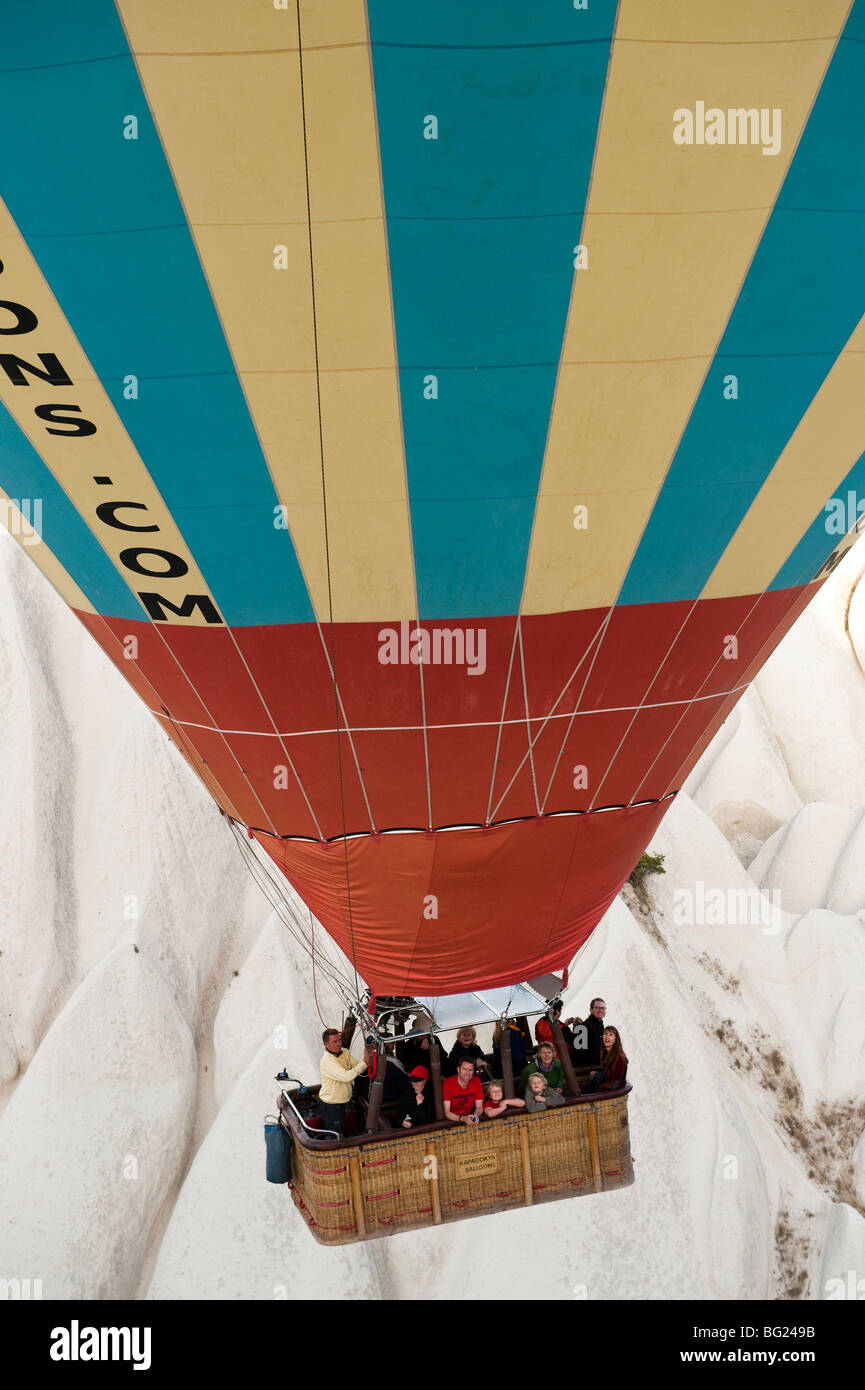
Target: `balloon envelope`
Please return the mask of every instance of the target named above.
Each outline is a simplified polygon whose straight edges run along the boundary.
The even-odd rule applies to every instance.
[[[700,753],[854,535],[863,480],[865,301],[865,130],[857,109],[865,66],[863,0],[767,0],[760,6],[596,0],[589,6],[310,0],[280,8],[215,0],[70,0],[16,9],[4,25],[0,231],[0,475],[9,526],[160,722],[228,815],[251,830],[376,991],[434,994],[508,983],[564,966],[601,918]]]

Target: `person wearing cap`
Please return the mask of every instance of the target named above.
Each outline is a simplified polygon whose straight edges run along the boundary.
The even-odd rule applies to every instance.
[[[410,1128],[432,1123],[435,1119],[433,1099],[426,1089],[429,1076],[427,1068],[422,1065],[418,1065],[408,1074],[413,1093],[413,1101],[402,1122],[402,1128]]]

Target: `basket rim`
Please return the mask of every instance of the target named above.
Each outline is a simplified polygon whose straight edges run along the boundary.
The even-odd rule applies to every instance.
[[[468,1133],[475,1134],[497,1124],[507,1125],[527,1119],[544,1120],[545,1113],[504,1115],[491,1120],[483,1119],[478,1126],[469,1129],[457,1122],[443,1120],[405,1130],[401,1128],[392,1130],[351,1136],[340,1141],[328,1140],[312,1140],[307,1132],[302,1129],[293,1113],[289,1110],[282,1115],[283,1124],[288,1124],[295,1141],[311,1152],[337,1152],[360,1148],[366,1145],[388,1143],[420,1137],[433,1137],[440,1134]],[[631,1081],[626,1081],[624,1085],[612,1091],[583,1093],[579,1096],[564,1095],[564,1110],[585,1106],[603,1105],[626,1097],[633,1090]],[[305,1088],[307,1094],[319,1091],[318,1085]],[[296,1089],[286,1092],[294,1100],[300,1092]],[[563,1108],[558,1107],[547,1113],[554,1115],[563,1113]]]

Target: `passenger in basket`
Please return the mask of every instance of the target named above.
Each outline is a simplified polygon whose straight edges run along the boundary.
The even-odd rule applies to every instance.
[[[434,1122],[435,1118],[434,1105],[432,1095],[427,1093],[428,1071],[424,1066],[417,1066],[411,1072],[409,1077],[413,1091],[413,1100],[402,1122],[402,1127],[407,1128],[416,1127]]]
[[[563,1022],[561,1018],[563,1004],[559,1001],[551,1007],[554,1020],[560,1025],[564,1041],[569,1048],[573,1047],[574,1039],[573,1034],[568,1024]],[[541,1016],[535,1027],[535,1037],[538,1044],[544,1041],[549,1042],[554,1045],[554,1041],[551,1027],[548,1018]]]
[[[507,1027],[509,1031],[512,1071],[514,1076],[520,1075],[526,1065],[527,1057],[526,1046],[527,1040],[516,1020],[512,1018],[507,1020]],[[492,1051],[493,1059],[493,1071],[495,1075],[501,1077],[503,1073],[501,1058],[501,1037],[504,1024],[500,1021],[494,1026]]]
[[[603,999],[596,997],[591,1002],[589,1015],[583,1020],[577,1016],[565,1022],[575,1025],[574,1058],[575,1065],[579,1066],[592,1065],[596,1067],[600,1064],[606,1005]],[[577,1027],[584,1031],[578,1034]],[[577,1047],[577,1038],[581,1040]]]
[[[626,1083],[628,1059],[624,1051],[617,1028],[607,1024],[603,1033],[603,1051],[601,1057],[601,1069],[592,1073],[591,1077],[592,1089],[599,1090],[611,1090],[620,1088]]]
[[[477,1123],[481,1114],[484,1097],[481,1082],[474,1073],[474,1061],[469,1058],[464,1058],[458,1064],[456,1076],[449,1077],[444,1081],[442,1090],[444,1105],[445,1117],[449,1120],[471,1124]]]
[[[471,1059],[477,1071],[486,1073],[487,1067],[483,1052],[477,1042],[476,1030],[472,1027],[463,1027],[459,1031],[455,1042],[447,1058],[447,1072],[449,1076],[456,1076],[460,1061],[465,1058]]]
[[[430,1053],[432,1045],[437,1041],[432,1034],[428,1034],[409,1039],[403,1045],[403,1061],[406,1068],[409,1073],[418,1066],[422,1066],[430,1071]],[[413,1027],[427,1026],[428,1020],[415,1018]]]
[[[483,1114],[485,1118],[491,1119],[507,1113],[509,1109],[524,1109],[525,1101],[520,1098],[505,1098],[503,1086],[500,1081],[492,1080],[487,1089],[487,1096],[483,1106]]]
[[[534,1113],[544,1111],[549,1107],[562,1106],[566,1103],[560,1093],[549,1086],[543,1072],[535,1071],[529,1077],[525,1095],[525,1107],[527,1112]]]
[[[411,1083],[405,1070],[396,1058],[388,1055],[385,1059],[385,1074],[382,1095],[382,1105],[397,1107],[401,1114],[410,1108],[414,1099]],[[374,1055],[369,1069],[371,1078],[375,1077],[377,1066],[377,1059]]]
[[[555,1056],[552,1044],[547,1042],[542,1042],[538,1048],[536,1060],[525,1067],[520,1077],[518,1089],[524,1093],[530,1077],[534,1073],[539,1072],[543,1075],[548,1085],[554,1089],[561,1091],[564,1085],[564,1074],[560,1061]]]
[[[367,1060],[356,1061],[349,1051],[342,1046],[342,1034],[337,1029],[325,1029],[322,1035],[325,1051],[320,1062],[321,1085],[319,1095],[319,1108],[324,1127],[345,1135],[345,1113],[352,1094],[352,1081],[367,1069]]]

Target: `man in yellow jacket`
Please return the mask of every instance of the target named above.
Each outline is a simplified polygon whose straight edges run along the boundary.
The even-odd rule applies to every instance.
[[[325,1050],[320,1062],[321,1085],[319,1099],[324,1128],[336,1130],[342,1136],[345,1131],[345,1112],[352,1095],[352,1083],[356,1077],[367,1070],[367,1060],[356,1061],[343,1045],[341,1032],[335,1029],[326,1029],[321,1036]]]

